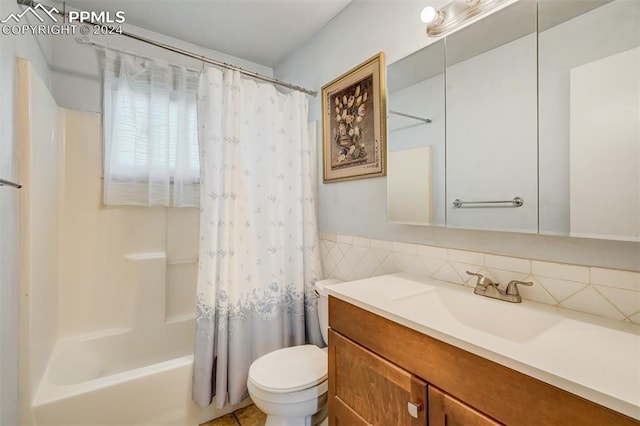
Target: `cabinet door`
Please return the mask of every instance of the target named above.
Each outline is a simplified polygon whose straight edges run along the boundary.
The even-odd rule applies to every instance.
[[[429,404],[428,410],[429,426],[500,426],[501,424],[495,421],[471,407],[452,397],[432,386],[429,386],[428,396]]]
[[[361,346],[331,330],[329,337],[329,425],[334,426],[349,426],[372,425],[388,426],[392,425],[405,426],[423,426],[427,425],[425,405],[426,401],[427,383]],[[414,409],[414,416],[409,412],[409,408]]]

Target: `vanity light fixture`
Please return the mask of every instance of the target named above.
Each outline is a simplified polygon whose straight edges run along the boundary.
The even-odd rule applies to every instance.
[[[448,32],[461,25],[474,16],[487,12],[507,0],[455,0],[438,10],[430,6],[425,7],[421,13],[421,18],[423,22],[427,23],[427,32],[428,36],[436,37]]]
[[[434,21],[441,15],[434,7],[430,6],[426,6],[421,12],[420,17],[422,22],[426,24],[428,24]]]

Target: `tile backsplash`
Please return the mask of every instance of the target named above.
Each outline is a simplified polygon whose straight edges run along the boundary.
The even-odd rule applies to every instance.
[[[376,240],[351,236],[320,233],[320,252],[325,277],[346,280],[354,280],[391,273],[404,272],[423,277],[428,277],[456,284],[474,287],[476,278],[467,275],[465,271],[480,273],[504,285],[511,280],[533,281],[532,287],[519,286],[523,298],[538,302],[618,320],[640,324],[640,273],[627,271],[549,262],[422,245]]]

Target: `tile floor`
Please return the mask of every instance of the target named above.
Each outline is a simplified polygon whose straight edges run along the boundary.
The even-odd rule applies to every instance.
[[[255,405],[250,405],[250,406],[240,409],[232,413],[213,420],[200,426],[264,426],[266,419],[266,415],[259,410]]]

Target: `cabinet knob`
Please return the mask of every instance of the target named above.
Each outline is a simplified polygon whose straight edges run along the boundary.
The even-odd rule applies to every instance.
[[[408,402],[408,406],[407,406],[409,414],[414,418],[418,418],[420,410],[422,409],[422,405],[418,403]]]

